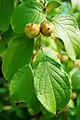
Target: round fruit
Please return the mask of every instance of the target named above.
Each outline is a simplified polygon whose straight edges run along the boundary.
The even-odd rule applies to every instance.
[[[29,38],[34,38],[38,36],[40,32],[40,26],[36,24],[33,24],[29,23],[31,24],[26,24],[25,28],[24,29],[25,35]]]
[[[45,36],[50,36],[52,32],[53,33],[55,31],[55,27],[54,27],[53,23],[46,21],[45,21],[41,23],[40,29],[41,33]]]

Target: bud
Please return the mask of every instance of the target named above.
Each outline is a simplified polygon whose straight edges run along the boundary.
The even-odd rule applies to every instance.
[[[30,24],[32,23],[28,24],[27,24],[24,29],[25,35],[29,38],[34,38],[38,36],[40,32],[40,26],[36,24]]]
[[[51,36],[51,32],[52,33],[55,31],[55,27],[54,27],[53,23],[46,21],[45,21],[41,23],[40,29],[41,33],[45,36]]]

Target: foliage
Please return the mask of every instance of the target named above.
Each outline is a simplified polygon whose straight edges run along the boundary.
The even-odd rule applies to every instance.
[[[79,31],[80,25],[80,1],[74,0],[69,1],[63,0],[6,0],[0,0],[0,63],[1,67],[0,76],[0,120],[9,120],[13,119],[26,120],[26,119],[31,120],[79,120],[80,108],[80,59],[80,29]]]

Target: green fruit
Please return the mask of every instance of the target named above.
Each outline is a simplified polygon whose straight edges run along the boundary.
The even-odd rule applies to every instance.
[[[33,24],[29,23],[31,24],[26,24],[25,28],[24,29],[25,35],[29,38],[34,38],[38,36],[40,32],[40,26],[36,24]]]
[[[53,23],[46,21],[45,21],[41,23],[40,29],[41,33],[45,36],[51,36],[51,32],[52,33],[55,31],[55,27],[54,27]]]

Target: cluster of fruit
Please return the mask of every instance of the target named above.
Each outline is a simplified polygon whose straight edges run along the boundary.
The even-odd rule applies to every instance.
[[[29,23],[31,24],[26,24],[25,28],[24,29],[25,35],[29,38],[33,38],[37,37],[40,33],[44,35],[45,36],[51,36],[51,34],[55,32],[55,28],[53,24],[53,23],[46,21],[44,21],[40,24],[42,25],[35,24]]]

